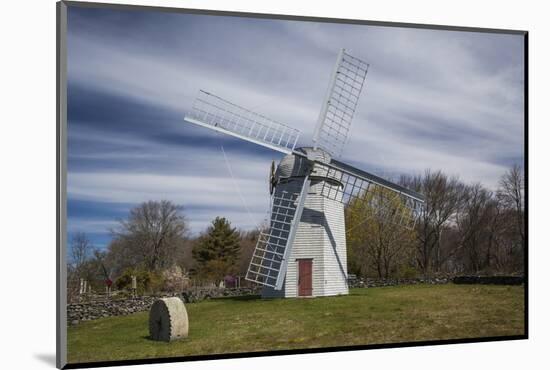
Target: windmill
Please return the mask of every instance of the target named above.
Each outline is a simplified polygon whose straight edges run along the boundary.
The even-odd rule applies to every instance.
[[[296,148],[300,134],[298,130],[241,107],[201,89],[190,113],[184,118],[188,122],[257,144],[285,154],[270,178],[271,208],[269,230],[260,233],[246,276],[247,280],[263,285],[262,297],[328,296],[348,293],[345,221],[345,210],[352,205],[363,205],[363,207],[353,207],[354,211],[365,209],[364,219],[368,223],[368,217],[381,217],[385,220],[412,229],[425,198],[420,194],[335,159],[340,156],[348,137],[351,123],[369,67],[367,63],[351,55],[342,49],[339,53],[318,119],[311,147]]]

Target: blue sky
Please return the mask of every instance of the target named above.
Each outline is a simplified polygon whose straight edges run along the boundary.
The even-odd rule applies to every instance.
[[[367,171],[389,178],[401,173],[418,174],[428,168],[441,169],[468,182],[480,182],[493,190],[509,165],[523,162],[523,36],[466,32],[422,30],[399,28],[179,14],[130,10],[104,10],[69,7],[68,30],[68,232],[85,231],[97,247],[105,247],[110,241],[109,229],[134,206],[144,201],[167,199],[182,205],[193,234],[199,234],[215,216],[225,216],[239,229],[252,229],[264,220],[269,209],[268,176],[271,161],[280,159],[282,154],[185,123],[184,118],[200,88],[301,130],[300,145],[309,145],[337,52],[342,47],[371,65],[348,141],[341,159]]]

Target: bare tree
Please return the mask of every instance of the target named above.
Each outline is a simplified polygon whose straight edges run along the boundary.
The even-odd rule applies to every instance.
[[[504,204],[507,207],[514,210],[515,214],[515,228],[520,240],[522,249],[526,248],[525,247],[524,213],[524,174],[522,169],[519,165],[514,165],[501,179],[499,184],[500,186],[497,194],[499,198]]]
[[[131,210],[127,220],[120,220],[120,226],[113,230],[114,240],[109,247],[111,258],[121,260],[120,264],[132,263],[143,266],[151,271],[168,266],[176,261],[180,249],[185,241],[188,231],[187,223],[182,213],[182,207],[165,200],[161,201],[149,201],[141,204]],[[128,260],[125,256],[129,256]]]
[[[486,242],[484,266],[486,270],[489,270],[497,267],[497,256],[498,252],[501,248],[501,236],[503,231],[502,212],[502,205],[498,200],[493,198],[487,205],[486,215],[487,219],[486,234],[487,238]]]
[[[94,247],[91,242],[87,236],[84,232],[77,232],[72,236],[70,245],[71,263],[73,268],[77,274],[80,272],[83,266],[90,257],[91,257]]]
[[[493,205],[493,194],[478,183],[472,186],[468,186],[465,193],[464,206],[462,210],[457,216],[457,225],[460,236],[460,248],[466,265],[465,268],[472,272],[478,272],[486,267],[487,257],[487,245],[488,235],[487,231],[491,223],[491,212]]]
[[[400,182],[405,186],[423,193],[426,199],[424,207],[417,224],[417,264],[425,276],[434,270],[439,271],[443,263],[454,254],[453,250],[443,251],[441,245],[441,235],[459,209],[464,195],[464,185],[455,177],[449,177],[440,171],[433,171],[427,170],[423,176],[411,177],[406,177],[402,176]]]
[[[524,203],[524,175],[521,167],[514,166],[501,177],[498,191],[494,193],[485,188],[480,184],[466,186],[457,178],[448,176],[439,171],[426,171],[423,176],[401,176],[400,184],[424,194],[426,198],[425,206],[419,217],[416,227],[416,268],[425,275],[439,271],[450,273],[481,272],[485,273],[506,272],[523,272],[523,253],[525,246]]]

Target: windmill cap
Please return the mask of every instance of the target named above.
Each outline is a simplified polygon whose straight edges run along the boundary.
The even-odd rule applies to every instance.
[[[326,152],[320,149],[314,149],[310,147],[297,148],[296,151],[305,155],[304,156],[293,154],[286,155],[279,164],[275,173],[276,178],[281,179],[293,177],[304,177],[310,173],[314,161],[330,163],[331,159],[330,155]],[[325,175],[320,177],[326,177]]]

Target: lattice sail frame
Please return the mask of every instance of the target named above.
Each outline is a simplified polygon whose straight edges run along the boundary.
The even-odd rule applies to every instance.
[[[352,56],[343,49],[340,52],[335,68],[333,72],[325,100],[319,116],[316,129],[313,140],[315,149],[318,147],[324,149],[333,157],[339,157],[347,140],[352,121],[359,99],[369,67],[369,64],[357,58]]]
[[[245,277],[246,280],[281,290],[286,273],[287,265],[296,232],[299,225],[307,194],[310,184],[310,180],[306,177],[303,183],[302,188],[300,193],[296,193],[284,191],[273,196],[273,203],[271,211],[270,227],[267,232],[260,232],[258,240]]]
[[[424,200],[406,193],[401,187],[388,181],[380,182],[355,175],[344,170],[320,163],[315,163],[311,176],[328,178],[328,181],[324,181],[320,192],[324,197],[344,203],[345,207],[359,213],[363,213],[365,217],[373,216],[383,220],[412,230],[423,207]]]
[[[292,153],[296,145],[300,135],[300,131],[288,126],[270,119],[262,115],[241,107],[204,90],[200,90],[191,111],[185,118],[189,122],[249,141],[288,154]]]

